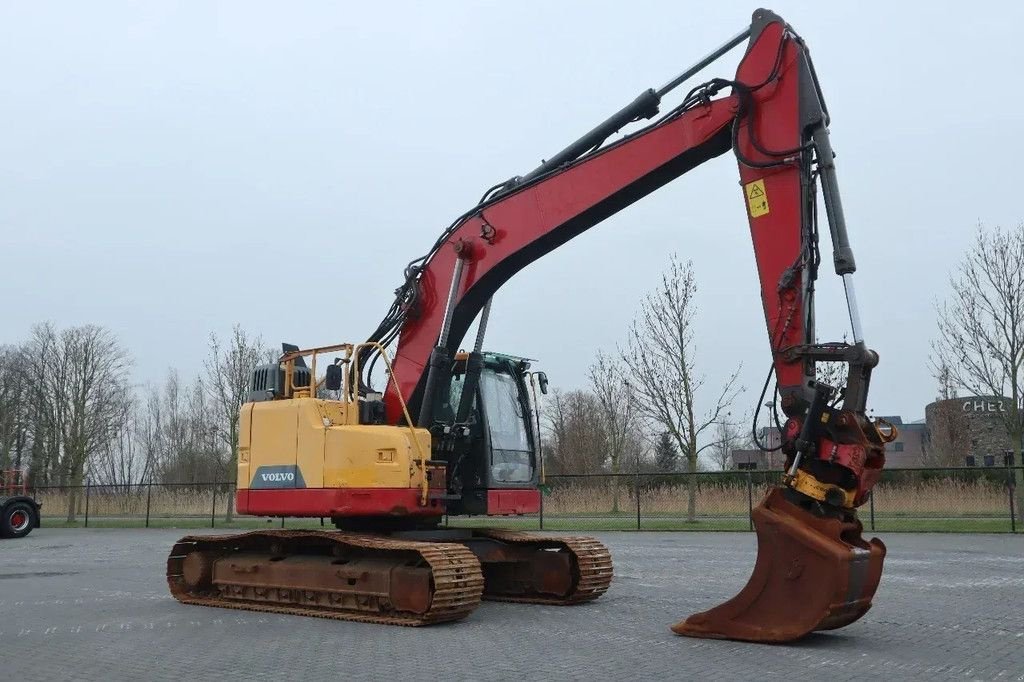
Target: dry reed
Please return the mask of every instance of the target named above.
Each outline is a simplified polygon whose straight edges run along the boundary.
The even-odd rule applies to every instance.
[[[1005,516],[1008,512],[1007,488],[992,481],[961,481],[946,479],[907,484],[880,484],[874,489],[875,514],[963,516]],[[614,513],[614,488],[606,478],[594,482],[577,482],[556,486],[544,497],[544,513],[552,515],[598,515]],[[149,516],[169,518],[210,515],[213,503],[213,490],[209,487],[165,487],[153,485],[149,502]],[[744,485],[698,485],[695,503],[698,516],[745,516],[748,512],[748,488]],[[89,515],[97,517],[146,516],[147,488],[141,485],[128,491],[93,488],[89,495]],[[689,493],[685,484],[640,487],[641,514],[685,515]],[[43,505],[44,517],[63,517],[67,514],[69,491],[56,489],[39,489],[35,495]],[[622,482],[618,488],[618,512],[625,514],[635,514],[637,500],[630,487]],[[225,512],[228,492],[219,488],[216,497],[217,514]],[[750,492],[755,506],[767,491],[764,485],[755,485]],[[77,503],[79,515],[84,512],[85,491],[80,490]]]

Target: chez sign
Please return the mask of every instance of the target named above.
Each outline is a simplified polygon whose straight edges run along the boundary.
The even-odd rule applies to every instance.
[[[1002,413],[1006,411],[1002,400],[992,400],[974,399],[972,400],[967,400],[962,403],[962,411],[969,412]]]

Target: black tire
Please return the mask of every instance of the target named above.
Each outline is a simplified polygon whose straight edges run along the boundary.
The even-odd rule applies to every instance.
[[[0,536],[8,538],[21,538],[29,534],[36,524],[36,511],[30,503],[25,501],[13,501],[4,506],[0,515]]]

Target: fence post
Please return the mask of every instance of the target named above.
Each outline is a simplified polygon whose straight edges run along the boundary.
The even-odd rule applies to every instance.
[[[641,530],[641,491],[639,471],[638,469],[635,481],[636,495],[635,493],[636,501],[636,530]]]
[[[151,500],[152,484],[152,480],[150,480],[147,487],[147,497],[146,516],[145,527],[149,529],[150,522]]]
[[[217,491],[216,489],[216,485],[212,485],[212,495],[211,518],[211,528],[215,528],[216,499],[216,495]]]
[[[87,478],[86,481],[86,491],[85,510],[85,514],[84,527],[88,528],[89,518],[90,495],[91,489],[91,479]]]
[[[1007,484],[1009,507],[1011,526],[1011,533],[1016,533],[1015,512],[1015,478],[1013,470],[1007,465]]]
[[[747,473],[748,504],[748,514],[749,530],[753,531],[754,527],[752,515],[752,502],[753,498],[752,493],[752,475],[750,470],[748,468]]]
[[[870,490],[869,495],[870,524],[871,531],[875,532],[875,514],[874,501],[873,496],[874,490]]]
[[[638,452],[635,458],[635,467],[634,471],[635,475],[634,482],[634,493],[636,500],[636,515],[637,516],[636,527],[637,531],[641,530],[641,497],[640,474],[640,457]]]

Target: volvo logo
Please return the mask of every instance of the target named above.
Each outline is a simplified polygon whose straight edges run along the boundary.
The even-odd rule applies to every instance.
[[[250,484],[250,489],[297,488],[306,488],[300,469],[295,465],[275,465],[273,466],[262,466],[258,467]]]

